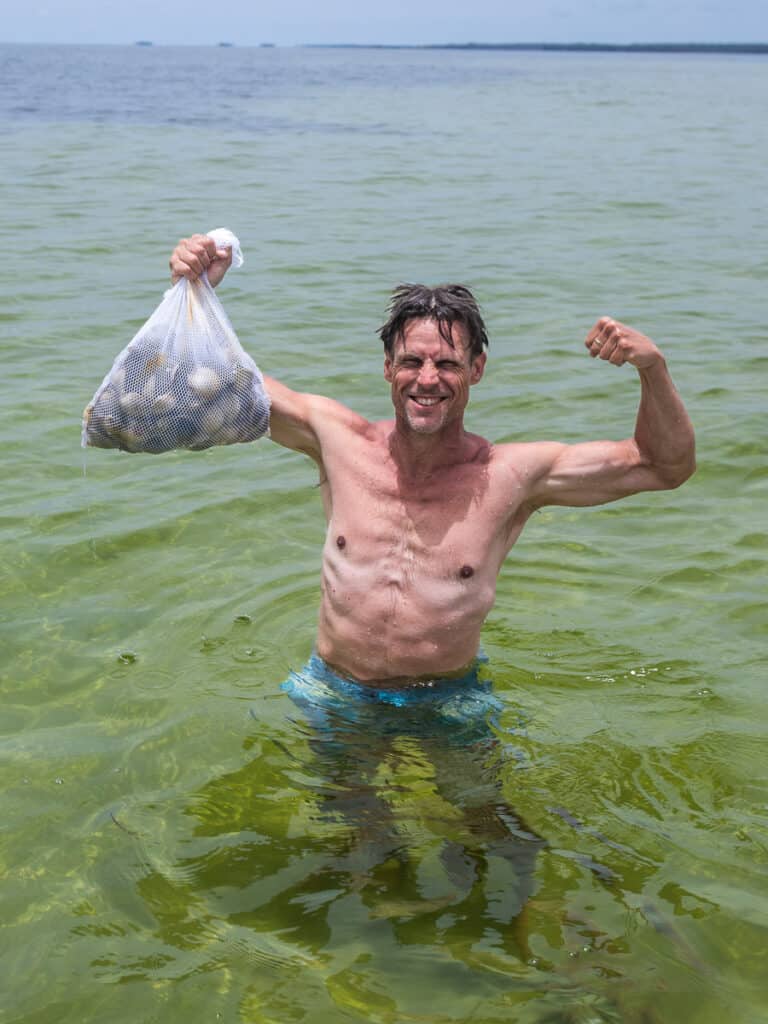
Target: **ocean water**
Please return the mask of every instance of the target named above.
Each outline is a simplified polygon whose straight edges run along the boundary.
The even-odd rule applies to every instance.
[[[767,63],[764,57],[274,49],[0,47],[0,317],[3,483],[0,535],[1,1021],[27,1024],[110,1021],[355,1022],[599,1022],[751,1024],[765,1020],[767,826],[765,675],[765,468]],[[314,634],[323,518],[311,463],[269,443],[155,457],[80,449],[80,414],[115,357],[162,297],[170,251],[178,237],[220,225],[239,234],[247,262],[219,292],[242,341],[262,368],[293,387],[331,395],[372,419],[389,415],[377,331],[391,287],[402,280],[461,280],[476,289],[491,335],[489,367],[468,408],[467,426],[496,440],[617,438],[631,433],[638,394],[634,372],[590,361],[581,342],[598,315],[622,318],[658,339],[697,428],[699,471],[682,489],[591,509],[545,509],[533,518],[504,567],[482,641],[498,707],[466,745],[387,717],[380,731],[341,720],[318,732],[279,686],[309,658]],[[489,788],[508,812],[505,840],[477,794]]]

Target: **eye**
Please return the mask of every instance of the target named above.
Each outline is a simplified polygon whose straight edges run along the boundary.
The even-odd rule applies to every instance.
[[[421,365],[421,361],[414,357],[405,357],[400,360],[400,365],[404,367],[410,368],[417,367]]]
[[[451,360],[440,360],[437,365],[441,369],[452,370],[456,370],[459,368],[460,364],[455,361]]]

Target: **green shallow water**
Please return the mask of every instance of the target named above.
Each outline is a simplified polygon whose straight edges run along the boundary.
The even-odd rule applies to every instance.
[[[766,531],[764,507],[765,245],[756,226],[765,221],[766,67],[763,59],[394,52],[5,48],[0,267],[4,492],[0,521],[2,995],[0,1019],[15,1022],[223,1020],[245,1022],[645,1021],[748,1024],[765,1019],[766,809],[764,678]],[[534,516],[503,570],[482,641],[501,710],[487,725],[493,776],[507,805],[546,846],[536,853],[532,898],[516,917],[514,865],[467,822],[477,758],[471,749],[447,754],[428,735],[348,736],[342,754],[311,731],[279,685],[308,659],[314,636],[323,512],[310,463],[269,443],[153,458],[79,449],[80,414],[113,359],[161,298],[170,248],[180,235],[225,224],[240,235],[247,261],[220,292],[241,339],[263,369],[294,387],[329,394],[371,418],[388,415],[376,330],[391,286],[401,280],[464,280],[478,291],[492,337],[489,367],[467,413],[470,428],[495,439],[619,437],[631,431],[638,391],[632,374],[589,361],[581,342],[596,316],[609,312],[646,330],[662,343],[697,428],[700,470],[684,488],[597,509],[547,509]],[[190,98],[201,70],[213,84],[206,102]],[[356,798],[354,815],[332,810]]]

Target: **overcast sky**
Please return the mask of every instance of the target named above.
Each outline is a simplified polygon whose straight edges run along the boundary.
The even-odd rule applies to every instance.
[[[367,5],[361,0],[155,0],[1,0],[0,39],[5,42],[131,43],[142,38],[160,44],[206,44],[229,40],[239,45],[322,43],[394,43],[539,41],[556,42],[768,42],[768,0],[461,0],[390,0]]]

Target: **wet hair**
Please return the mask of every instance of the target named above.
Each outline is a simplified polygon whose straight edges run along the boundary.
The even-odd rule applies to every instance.
[[[441,337],[453,346],[451,331],[454,323],[462,323],[468,332],[470,357],[475,360],[489,344],[485,325],[476,299],[468,288],[459,284],[446,284],[433,287],[416,284],[400,284],[393,291],[388,308],[388,319],[378,332],[387,355],[393,356],[396,341],[403,338],[406,326],[411,320],[426,319],[436,320]]]

